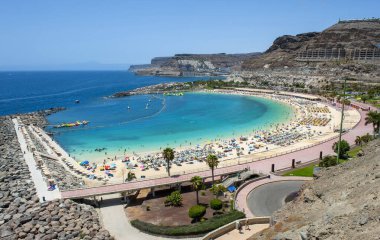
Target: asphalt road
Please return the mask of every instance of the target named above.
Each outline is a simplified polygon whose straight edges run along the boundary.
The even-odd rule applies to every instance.
[[[270,216],[277,210],[282,207],[285,203],[285,198],[290,194],[299,190],[301,186],[306,182],[304,181],[280,181],[278,182],[274,182],[263,185],[256,188],[248,194],[247,200],[247,204],[250,210],[254,215],[258,217],[263,216]]]

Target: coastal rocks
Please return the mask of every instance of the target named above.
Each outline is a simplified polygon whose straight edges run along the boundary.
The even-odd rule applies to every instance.
[[[51,159],[47,159],[46,157],[42,157],[42,159],[49,170],[50,170],[51,176],[55,181],[59,187],[60,190],[65,190],[81,188],[85,185],[82,179],[74,175],[69,172],[60,164],[54,161],[51,161]]]
[[[0,117],[0,164],[1,168],[0,177],[0,239],[8,240],[21,239],[113,239],[106,230],[102,228],[97,213],[93,207],[86,205],[76,203],[70,200],[56,200],[49,202],[40,203],[36,191],[27,166],[20,150],[13,124],[9,116]],[[37,114],[20,115],[25,121],[32,123],[39,122],[41,115]],[[60,169],[60,175],[65,176],[64,170]],[[82,228],[89,231],[82,232]]]
[[[129,96],[144,94],[154,94],[168,92],[174,92],[179,90],[182,91],[190,90],[195,90],[197,89],[193,89],[190,83],[172,82],[170,83],[164,83],[153,85],[148,86],[134,89],[135,90],[131,91],[118,92],[110,96],[112,98],[128,97]]]
[[[157,57],[152,59],[151,64],[137,65],[131,66],[129,70],[139,75],[175,76],[216,76],[229,74],[233,70],[240,69],[241,63],[245,60],[259,55],[259,53],[235,54],[229,54],[221,53],[219,54],[177,54],[171,57]]]

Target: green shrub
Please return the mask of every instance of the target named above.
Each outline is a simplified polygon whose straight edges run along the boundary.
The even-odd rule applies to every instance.
[[[217,199],[212,199],[210,202],[210,206],[213,210],[217,211],[221,209],[222,209],[223,205],[223,202],[221,200]]]
[[[338,153],[338,147],[340,144],[340,151],[339,158],[344,159],[348,158],[347,157],[346,153],[350,150],[350,146],[347,141],[343,140],[341,140],[339,145],[338,142],[335,142],[333,145],[333,149],[335,153]]]
[[[328,167],[337,165],[337,161],[336,157],[332,156],[326,156],[320,161],[319,166],[322,167]]]
[[[139,220],[132,220],[131,223],[134,227],[144,232],[148,232],[148,233],[161,235],[172,236],[181,236],[198,235],[207,233],[216,229],[226,224],[230,223],[239,219],[245,218],[245,214],[241,212],[237,211],[233,211],[228,213],[220,215],[217,215],[207,220],[188,225],[176,226],[162,226],[144,222]]]
[[[198,220],[199,220],[205,215],[206,211],[206,207],[205,207],[201,205],[196,205],[190,208],[188,213],[190,218],[191,218],[197,221]]]
[[[182,204],[183,197],[182,196],[180,192],[180,191],[176,190],[178,191],[174,191],[168,196],[167,197],[165,201],[165,205],[181,206]]]
[[[206,192],[205,191],[201,191],[201,196],[205,196],[206,194]]]

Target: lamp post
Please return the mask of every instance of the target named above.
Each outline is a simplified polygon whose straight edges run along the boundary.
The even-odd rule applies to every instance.
[[[339,159],[341,148],[341,142],[342,132],[343,124],[344,114],[344,110],[346,95],[345,97],[346,89],[346,78],[344,79],[343,94],[343,100],[340,102],[342,102],[341,117],[340,125],[339,138],[338,144],[337,159],[337,164],[339,164]]]

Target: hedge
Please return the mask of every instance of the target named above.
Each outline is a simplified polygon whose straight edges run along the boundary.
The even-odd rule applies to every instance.
[[[216,229],[224,225],[239,219],[245,218],[245,214],[239,211],[234,210],[234,211],[224,214],[215,216],[207,220],[188,225],[176,226],[162,226],[156,225],[138,220],[132,220],[131,223],[134,227],[144,232],[160,235],[173,236],[199,235],[207,233]]]

